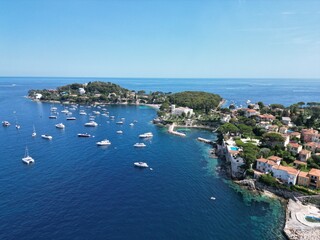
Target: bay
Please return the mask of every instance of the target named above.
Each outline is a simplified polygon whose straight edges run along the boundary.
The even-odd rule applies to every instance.
[[[150,122],[156,115],[155,110],[149,107],[108,105],[108,112],[116,117],[114,121],[102,116],[96,116],[96,122],[100,125],[95,128],[85,128],[84,123],[88,121],[88,116],[80,116],[77,110],[72,112],[77,121],[67,121],[65,115],[60,111],[65,107],[57,105],[59,113],[58,119],[49,119],[51,104],[32,102],[24,97],[29,89],[52,88],[72,82],[85,82],[98,79],[56,78],[0,78],[0,118],[11,122],[13,126],[0,128],[1,163],[0,172],[0,239],[284,239],[282,232],[285,219],[284,205],[278,200],[254,195],[239,188],[230,181],[224,180],[215,172],[219,160],[210,158],[208,154],[210,147],[197,141],[196,137],[217,138],[211,131],[193,129],[186,132],[186,138],[169,135],[165,129],[155,126]],[[193,81],[186,79],[150,79],[146,80],[128,79],[101,79],[117,83],[129,89],[153,91],[162,91],[203,90],[218,93],[223,97],[232,100],[227,96],[234,96],[240,102],[251,98],[253,101],[255,95],[246,96],[241,89],[231,91],[228,87],[233,82],[235,86],[243,85],[233,79],[219,84],[214,84],[208,80]],[[269,94],[263,101],[270,99],[285,104],[290,104],[289,100],[276,99],[277,91],[284,93],[290,89],[298,89],[304,84],[292,82],[282,89]],[[144,141],[147,147],[142,149],[133,148],[133,144],[139,141],[138,135],[145,132],[153,132],[154,138]],[[36,161],[34,165],[26,166],[21,161],[27,144],[30,154]],[[133,168],[133,162],[145,160],[153,170]],[[107,147],[97,147],[95,143],[106,138],[113,143]],[[311,92],[303,101],[317,101],[318,94]],[[95,137],[89,138],[78,138],[77,133],[87,132]],[[41,133],[53,135],[53,141],[48,141],[40,138]],[[54,125],[61,122],[66,125],[65,130],[56,129]],[[38,134],[36,138],[30,137],[34,126]],[[115,123],[125,117],[125,122],[122,126]],[[18,131],[14,126],[15,122],[22,126]],[[313,80],[315,92],[319,83]],[[123,135],[116,134],[116,130],[123,130]],[[96,109],[83,108],[89,113]],[[133,127],[128,124],[137,120]],[[296,102],[301,100],[291,99]]]

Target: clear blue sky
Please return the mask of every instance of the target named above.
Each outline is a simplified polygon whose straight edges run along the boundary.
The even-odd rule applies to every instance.
[[[193,0],[86,0],[37,0],[0,0],[0,76],[68,76],[91,77],[223,77],[257,77],[320,78],[320,1],[304,0],[213,0],[209,1]]]

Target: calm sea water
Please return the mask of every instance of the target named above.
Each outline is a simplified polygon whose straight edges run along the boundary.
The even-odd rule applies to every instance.
[[[63,106],[58,105],[59,117],[55,120],[49,119],[50,105],[45,103],[35,103],[23,97],[29,89],[52,88],[72,82],[88,82],[88,79],[0,78],[0,120],[9,120],[13,125],[9,127],[0,127],[0,145],[1,150],[0,165],[0,239],[283,239],[282,230],[285,218],[283,205],[277,200],[254,196],[218,176],[215,169],[219,160],[208,157],[209,147],[195,140],[199,136],[212,139],[216,137],[213,133],[203,130],[189,130],[186,139],[170,135],[165,130],[149,123],[156,115],[155,110],[147,107],[125,106],[108,106],[108,111],[117,118],[114,122],[103,116],[97,116],[96,121],[100,125],[95,128],[85,128],[83,124],[88,121],[88,116],[80,116],[77,111],[72,112],[77,121],[66,121],[66,116],[61,113]],[[205,90],[219,93],[225,98],[237,101],[253,100],[261,94],[262,88],[275,89],[272,91],[263,91],[269,95],[261,95],[259,101],[288,103],[300,101],[318,101],[319,82],[312,82],[314,87],[307,88],[300,82],[282,83],[277,87],[267,82],[265,86],[252,87],[234,80],[221,81],[215,80],[203,80],[195,81],[148,79],[144,81],[133,79],[106,79],[131,89],[153,91]],[[139,141],[138,135],[145,132],[153,132],[154,138],[144,141],[147,147],[143,149],[134,149],[133,144]],[[36,161],[35,165],[27,166],[20,162],[27,144],[30,154]],[[138,169],[133,167],[134,161],[146,161],[152,169]],[[290,90],[311,90],[303,99],[299,99]],[[107,138],[113,143],[107,147],[97,147],[95,142]],[[88,132],[96,137],[90,138],[78,138],[77,133]],[[40,138],[41,133],[53,135],[53,141],[48,141]],[[56,129],[54,125],[61,122],[67,126],[65,130]],[[246,96],[243,88],[252,88],[252,95]],[[36,138],[31,137],[33,124],[38,134]],[[116,121],[124,117],[125,125],[117,125]],[[20,131],[14,128],[15,122],[21,125]],[[128,125],[134,120],[138,121],[132,128]],[[115,133],[120,129],[124,131],[123,136]],[[96,109],[85,109],[89,113]],[[281,91],[283,98],[277,98]],[[217,200],[210,200],[213,195]],[[253,85],[258,83],[252,80]]]

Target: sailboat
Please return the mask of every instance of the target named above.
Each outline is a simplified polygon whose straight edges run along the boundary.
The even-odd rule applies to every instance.
[[[33,158],[30,156],[29,155],[27,146],[26,145],[25,154],[25,155],[22,159],[23,162],[27,164],[30,164],[35,162]]]
[[[34,125],[33,126],[33,130],[32,137],[36,137],[36,133]]]

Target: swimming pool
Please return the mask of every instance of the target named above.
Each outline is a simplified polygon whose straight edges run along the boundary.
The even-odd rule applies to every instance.
[[[238,147],[232,146],[231,145],[230,150],[234,151],[238,151],[240,149]]]
[[[306,216],[305,219],[309,222],[318,223],[319,222],[320,224],[320,218],[319,218],[312,216]]]

